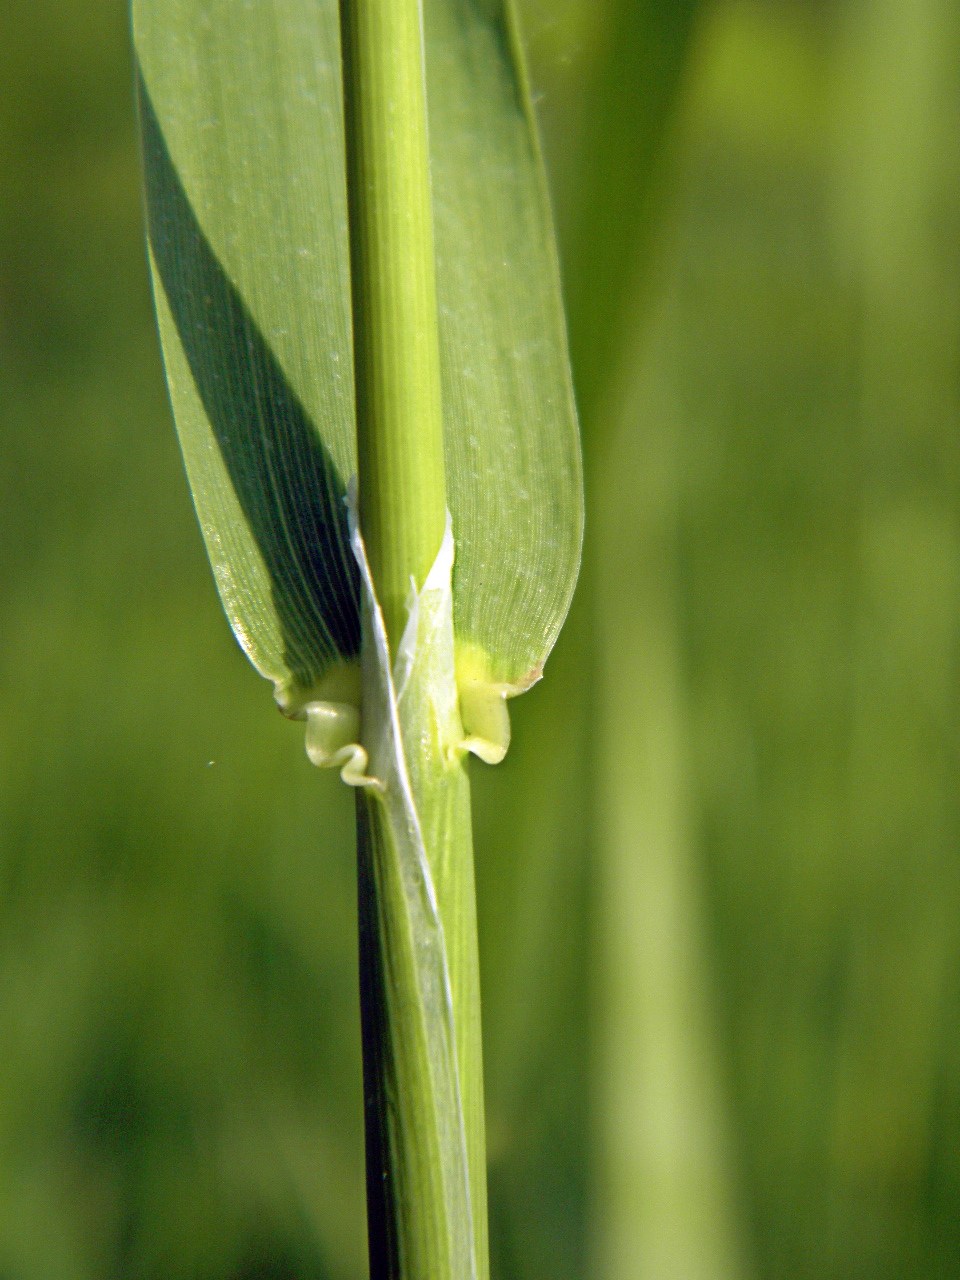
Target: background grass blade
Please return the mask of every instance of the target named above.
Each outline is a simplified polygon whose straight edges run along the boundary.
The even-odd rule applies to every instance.
[[[565,220],[569,228],[564,248],[566,295],[569,307],[571,341],[585,441],[598,457],[603,442],[592,438],[601,400],[623,355],[623,345],[649,288],[650,255],[677,157],[669,142],[702,0],[610,0],[597,24],[596,51],[587,84],[577,182]]]
[[[613,3],[591,85],[583,162],[586,174],[573,215],[568,298],[584,424],[588,488],[597,522],[587,547],[585,588],[595,621],[584,663],[595,673],[591,716],[594,879],[594,1039],[592,1067],[595,1160],[591,1249],[596,1273],[613,1280],[643,1275],[701,1280],[734,1280],[742,1274],[743,1258],[727,1109],[709,979],[704,887],[688,818],[691,768],[675,585],[679,501],[677,461],[678,390],[656,359],[674,340],[675,311],[655,288],[656,231],[675,189],[674,149],[670,146],[702,5]]]

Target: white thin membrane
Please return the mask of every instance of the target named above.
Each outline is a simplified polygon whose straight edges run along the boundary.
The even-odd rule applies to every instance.
[[[433,712],[439,715],[441,738],[456,744],[462,739],[455,685],[451,586],[454,546],[449,515],[440,550],[419,594],[412,583],[408,621],[391,671],[388,640],[357,519],[354,485],[348,497],[351,545],[360,568],[362,583],[362,677],[366,756],[364,772],[344,770],[344,781],[371,788],[382,805],[397,853],[427,1045],[451,1250],[451,1274],[476,1280],[474,1233],[466,1139],[459,1082],[452,996],[443,927],[403,741],[405,728],[415,730],[410,718],[418,699],[413,693],[429,688]]]

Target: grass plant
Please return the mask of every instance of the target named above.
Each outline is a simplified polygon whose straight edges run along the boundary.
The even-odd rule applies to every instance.
[[[578,593],[540,685],[510,705],[515,740],[496,770],[470,761],[481,967],[492,1278],[628,1279],[656,1265],[663,1274],[883,1280],[960,1274],[960,879],[957,875],[958,491],[957,21],[955,0],[713,0],[696,11],[664,0],[519,0],[557,221],[584,443],[588,539]],[[315,34],[338,10],[314,4],[298,24],[253,30],[240,2],[138,37],[159,302],[182,430],[194,404],[210,426],[182,439],[220,584],[258,657],[314,718],[293,723],[276,714],[221,616],[172,428],[147,278],[126,0],[39,0],[7,7],[0,50],[0,635],[0,1275],[26,1280],[360,1280],[367,1274],[361,1040],[357,984],[355,791],[309,761],[358,743],[362,596],[343,495],[357,465],[353,325],[343,93],[325,87],[343,64]],[[505,352],[548,358],[515,321],[549,273],[518,270],[548,238],[501,257],[475,253],[537,217],[537,199],[512,199],[499,145],[531,136],[482,126],[482,113],[516,77],[475,28],[455,46],[437,40],[451,11],[424,5],[446,500],[458,526],[454,578],[505,564],[499,599],[454,589],[461,709],[503,618],[537,620],[521,544],[502,533],[519,498],[502,459],[524,460],[516,415],[539,431],[538,379],[513,377]],[[311,483],[312,503],[252,482],[285,448]],[[517,291],[510,309],[459,305],[485,284]],[[478,474],[496,518],[472,521],[465,477]],[[473,714],[492,744],[503,702],[474,700]],[[330,526],[343,546],[328,558],[316,531]],[[731,1254],[724,1210],[745,1246]],[[474,450],[496,426],[502,446]]]
[[[506,2],[481,10],[461,0],[343,0],[342,4],[276,0],[240,14],[221,0],[139,0],[134,4],[151,258],[169,385],[194,498],[223,601],[238,637],[287,714],[307,721],[307,754],[357,788],[360,948],[371,1266],[375,1275],[484,1280],[488,1272],[478,953],[466,753],[501,760],[510,739],[505,700],[538,680],[570,600],[578,568],[582,520],[579,452],[549,211],[513,11]]]

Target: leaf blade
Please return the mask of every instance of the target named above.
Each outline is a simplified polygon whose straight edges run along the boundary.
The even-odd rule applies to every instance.
[[[356,464],[337,5],[289,0],[248,9],[213,0],[134,5],[150,244],[160,324],[174,410],[195,502],[225,609],[239,640],[261,673],[274,680],[280,702],[294,710],[334,664],[359,654],[359,590],[342,499]]]
[[[473,0],[425,0],[425,33],[448,487],[457,551],[454,573],[455,629],[459,645],[475,649],[470,665],[489,663],[483,678],[518,692],[537,679],[566,615],[579,569],[583,519],[580,451],[551,214],[513,12],[509,3],[478,4]]]

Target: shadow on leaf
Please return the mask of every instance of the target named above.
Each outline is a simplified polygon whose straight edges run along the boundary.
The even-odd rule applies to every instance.
[[[141,74],[137,76],[151,249],[190,370],[238,499],[266,566],[285,646],[284,658],[297,683],[308,688],[335,659],[356,656],[360,642],[358,571],[349,544],[344,496],[346,487],[315,428],[235,286],[230,281],[199,224],[172,159]]]

